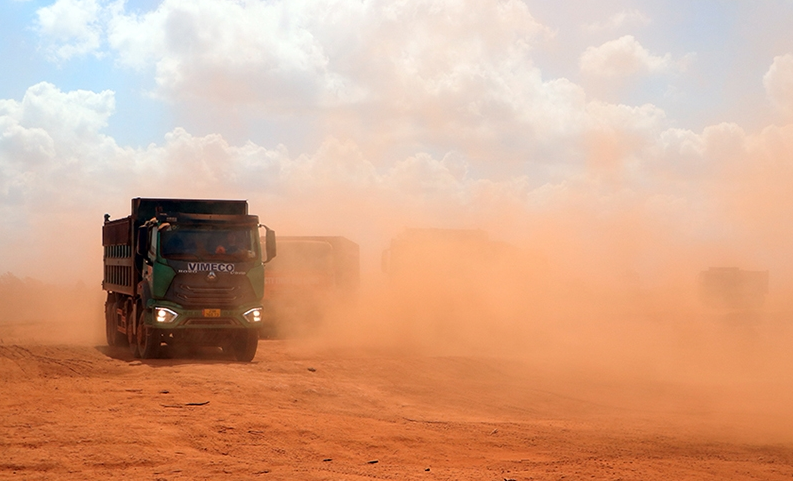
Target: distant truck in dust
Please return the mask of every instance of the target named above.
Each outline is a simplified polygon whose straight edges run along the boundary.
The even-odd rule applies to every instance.
[[[211,200],[134,198],[131,202],[131,215],[113,221],[106,213],[102,233],[104,276],[102,286],[107,293],[105,308],[106,337],[109,345],[129,345],[134,357],[157,358],[162,345],[182,344],[218,346],[233,353],[237,360],[250,361],[255,355],[258,344],[258,331],[263,319],[262,299],[265,286],[264,265],[275,257],[275,232],[259,224],[258,216],[248,214],[248,202],[241,200]],[[259,231],[260,226],[266,229],[266,246],[263,259]]]
[[[701,301],[710,307],[726,309],[756,309],[763,306],[769,286],[769,271],[753,271],[743,270],[736,267],[712,267],[699,273],[699,293]]]
[[[360,256],[358,244],[342,236],[278,236],[278,257],[266,267],[266,286],[264,298],[265,318],[259,335],[264,338],[276,337],[316,326],[322,320],[328,308],[354,300],[360,281]]]

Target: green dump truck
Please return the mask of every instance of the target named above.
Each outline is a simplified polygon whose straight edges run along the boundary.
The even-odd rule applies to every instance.
[[[218,346],[232,353],[238,361],[253,360],[258,344],[258,333],[262,320],[262,299],[264,292],[264,264],[275,257],[275,232],[259,223],[258,216],[248,214],[248,203],[243,200],[210,200],[133,198],[131,204],[131,215],[113,221],[106,213],[102,233],[104,268],[103,288],[107,293],[105,312],[107,343],[112,346],[128,345],[135,357],[152,358],[159,356],[162,345]],[[265,229],[263,254],[259,232],[260,227]]]

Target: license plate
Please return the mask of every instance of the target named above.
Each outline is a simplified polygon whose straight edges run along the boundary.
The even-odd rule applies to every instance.
[[[203,309],[203,316],[205,317],[212,318],[216,318],[221,316],[221,310],[219,309]]]

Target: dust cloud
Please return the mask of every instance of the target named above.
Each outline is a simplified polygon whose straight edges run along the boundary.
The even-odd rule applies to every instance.
[[[630,153],[641,147],[641,141],[621,136],[591,142],[586,173],[565,182],[533,190],[528,198],[488,181],[465,182],[454,176],[420,194],[411,193],[408,180],[421,180],[422,170],[411,173],[413,178],[385,186],[370,181],[340,185],[310,177],[317,169],[292,178],[279,192],[237,191],[226,185],[211,197],[250,198],[251,210],[280,235],[342,235],[360,244],[361,280],[354,302],[326,302],[325,311],[312,318],[292,318],[280,332],[318,349],[360,349],[374,354],[483,357],[510,360],[516,376],[539,371],[546,373],[552,390],[630,408],[709,413],[737,429],[751,423],[750,433],[765,439],[793,440],[793,418],[787,408],[793,400],[793,352],[789,347],[793,329],[793,266],[789,246],[791,206],[787,189],[793,179],[789,167],[778,169],[789,151],[791,133],[773,129],[752,142],[767,144],[728,157],[723,166],[691,189],[686,178],[663,172],[694,195],[676,197],[659,188],[642,189],[632,173]],[[71,246],[56,248],[84,252],[60,268],[51,255],[38,271],[47,273],[44,280],[21,279],[9,272],[0,279],[2,343],[32,340],[37,342],[97,345],[102,343],[102,293],[98,276],[86,283],[69,281],[69,266],[85,259],[83,271],[101,272],[101,250],[98,245],[102,206],[98,203],[85,210],[95,217],[73,220]],[[769,271],[770,288],[761,307],[739,310],[706,306],[698,296],[698,274],[713,266]],[[349,158],[329,153],[323,162],[334,169],[351,170]],[[596,382],[614,387],[605,394],[586,391]],[[191,189],[180,187],[173,196],[191,196]],[[113,211],[113,219],[128,214]]]
[[[335,216],[323,211],[325,229],[376,244],[362,245],[362,282],[356,306],[331,308],[309,334],[316,346],[364,348],[408,355],[493,357],[513,360],[516,372],[543,369],[557,379],[553,389],[587,397],[585,378],[616,386],[611,392],[598,394],[600,402],[640,409],[704,413],[743,436],[789,441],[793,420],[786,407],[793,399],[793,352],[789,348],[793,327],[791,259],[788,245],[791,207],[784,189],[793,179],[787,170],[777,168],[790,146],[749,150],[700,185],[703,203],[676,204],[676,199],[636,189],[625,154],[636,149],[618,137],[593,143],[589,173],[541,208],[532,209],[509,198],[442,206],[425,200],[421,206],[389,204],[370,199],[368,211],[344,202],[349,192],[339,193]],[[706,304],[700,296],[699,273],[713,267],[732,267],[769,272],[769,289],[758,305],[742,308]],[[395,258],[395,248],[413,232],[415,241]],[[303,234],[312,228],[304,219]]]
[[[11,273],[0,274],[0,344],[20,344],[31,343],[95,346],[104,341],[103,309],[104,295],[101,289],[91,288],[80,280],[69,285],[51,283],[28,277],[20,279]]]

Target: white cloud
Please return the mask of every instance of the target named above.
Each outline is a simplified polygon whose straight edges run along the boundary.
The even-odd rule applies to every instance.
[[[389,166],[377,168],[354,141],[328,137],[317,150],[293,156],[282,145],[271,149],[249,142],[237,146],[229,144],[221,135],[194,136],[180,127],[168,133],[161,144],[137,150],[119,147],[113,139],[101,133],[114,109],[113,92],[63,91],[50,84],[42,83],[31,87],[21,101],[0,100],[0,167],[0,190],[3,194],[3,211],[22,201],[30,208],[57,203],[57,211],[75,209],[98,198],[146,195],[192,196],[277,197],[288,203],[290,199],[315,199],[320,195],[346,195],[354,199],[345,208],[369,203],[412,206],[421,211],[420,205],[429,198],[439,206],[459,205],[484,196],[494,203],[504,199],[528,199],[531,188],[519,168],[502,180],[495,181],[480,173],[475,176],[465,156],[453,153],[439,157],[420,151],[396,160]],[[589,115],[603,117],[612,128],[654,129],[653,110],[647,107],[633,109],[621,106],[610,109],[605,106],[588,107]]]
[[[248,171],[263,173],[261,183],[278,190],[279,179],[303,176],[307,183],[315,173],[324,179],[346,178],[350,183],[368,188],[379,185],[406,186],[420,190],[432,183],[444,192],[457,191],[471,179],[467,162],[473,158],[509,178],[509,170],[526,163],[555,164],[547,180],[556,181],[567,172],[563,166],[582,163],[581,136],[593,129],[625,133],[636,138],[649,139],[665,128],[665,113],[655,105],[627,106],[588,101],[583,88],[564,78],[546,79],[532,61],[532,48],[554,34],[537,21],[522,0],[491,2],[447,0],[386,3],[294,0],[269,2],[233,2],[165,0],[154,10],[143,14],[132,13],[120,2],[109,4],[93,18],[106,19],[108,43],[122,66],[154,73],[159,96],[198,111],[207,101],[232,116],[248,108],[266,115],[283,112],[325,123],[327,133],[342,141],[321,144],[333,155],[289,158],[284,152],[254,145],[232,148],[220,134],[195,138],[184,129],[176,129],[166,137],[169,155],[181,159],[170,167],[181,176],[191,176],[201,189],[214,184],[250,185]],[[620,73],[619,56],[627,57],[630,68],[660,71],[671,68],[671,56],[658,57],[651,55],[629,35],[597,49],[604,63]],[[99,133],[112,109],[100,93],[84,98],[85,109],[74,108],[72,116],[49,112],[53,125],[43,128],[48,135],[82,115],[83,131]],[[437,159],[452,149],[466,153],[456,164]],[[614,18],[618,24],[644,18],[630,10]],[[347,167],[322,161],[323,157],[359,159]],[[149,166],[158,154],[148,150],[133,157]],[[390,149],[401,145],[398,157],[389,149],[389,164],[379,159],[380,148]],[[428,185],[417,176],[406,182],[405,175],[425,172]],[[26,115],[33,115],[35,105],[28,106]]]
[[[282,207],[298,199],[310,203],[322,196],[348,196],[351,200],[343,209],[358,209],[370,204],[403,205],[414,213],[421,213],[432,202],[437,211],[474,202],[497,205],[503,201],[536,204],[537,194],[517,163],[499,181],[471,167],[465,156],[452,152],[440,157],[419,150],[378,169],[354,141],[329,137],[314,151],[291,155],[284,146],[269,148],[250,142],[232,146],[219,133],[196,137],[180,127],[168,133],[161,144],[139,149],[121,148],[111,138],[101,133],[114,109],[113,92],[63,91],[50,84],[42,83],[31,87],[21,101],[0,100],[0,165],[3,169],[0,181],[4,210],[21,201],[32,207],[57,203],[57,210],[79,209],[80,205],[99,198],[147,195],[234,197],[281,199]],[[664,124],[663,112],[652,106],[632,107],[594,102],[580,106],[582,128],[604,130],[651,138]],[[497,153],[492,153],[491,162],[501,162]],[[542,192],[555,191],[552,186],[545,185]],[[463,209],[454,215],[465,215]]]
[[[355,102],[365,98],[381,98],[391,93],[382,89],[407,81],[420,90],[393,101],[411,103],[415,93],[438,95],[459,90],[467,79],[492,69],[491,59],[501,62],[515,61],[511,57],[522,54],[538,35],[550,35],[548,30],[535,21],[522,1],[512,0],[485,5],[472,1],[413,2],[387,4],[328,1],[230,2],[166,0],[155,11],[139,16],[116,9],[109,24],[108,37],[122,64],[139,68],[153,65],[162,94],[184,98],[207,98],[229,103],[257,101],[270,105],[320,105]]]
[[[782,56],[777,56],[763,78],[763,82],[767,95],[775,107],[787,115],[793,115],[793,54],[787,54]]]
[[[166,0],[154,11],[139,16],[116,8],[108,24],[108,39],[122,66],[154,70],[159,97],[181,104],[213,104],[250,111],[273,113],[340,112],[347,119],[378,117],[379,122],[339,127],[361,131],[368,137],[396,135],[440,138],[455,135],[461,130],[484,141],[498,141],[503,123],[518,120],[538,136],[568,130],[572,109],[582,104],[580,89],[563,79],[544,81],[529,57],[532,46],[553,34],[533,18],[524,2],[513,0],[489,3],[449,0],[387,3],[322,1],[230,2]],[[414,132],[409,125],[392,125],[409,116],[432,128]],[[371,132],[387,126],[389,132]]]
[[[421,153],[396,163],[388,173],[386,182],[398,191],[420,195],[448,195],[455,197],[462,186],[460,179],[456,178],[445,163],[425,153]]]
[[[532,16],[524,2],[516,0],[487,3],[451,0],[386,3],[294,0],[270,2],[233,2],[166,0],[154,10],[143,14],[128,12],[122,3],[112,3],[98,16],[107,20],[107,40],[120,65],[155,75],[158,97],[195,111],[207,105],[240,121],[237,115],[316,115],[333,125],[329,133],[341,137],[352,136],[365,152],[373,152],[381,145],[408,142],[418,151],[457,148],[480,160],[499,158],[503,163],[562,158],[575,164],[574,142],[565,142],[601,122],[598,117],[609,109],[589,106],[583,88],[564,78],[546,79],[532,61],[532,48],[554,34]],[[627,69],[661,71],[671,67],[671,58],[652,56],[630,36],[596,50],[608,74],[625,74]],[[631,130],[652,128],[643,114],[620,115],[608,121],[614,128]],[[638,19],[636,12],[625,12],[620,22]]]
[[[599,101],[593,101],[587,104],[588,120],[588,126],[592,128],[601,129],[618,130],[655,136],[666,126],[666,115],[663,110],[652,104],[647,104],[640,106],[631,106],[619,104],[611,104]]]
[[[253,1],[165,0],[153,11],[138,14],[121,2],[62,0],[38,11],[37,29],[47,53],[59,62],[85,55],[113,54],[115,63],[155,81],[155,95],[174,103],[174,112],[200,111],[209,104],[219,116],[204,129],[175,128],[146,148],[124,148],[103,132],[115,110],[114,92],[63,91],[48,83],[33,85],[20,100],[0,100],[0,214],[12,225],[20,244],[33,237],[24,225],[26,218],[75,219],[91,215],[84,228],[94,236],[103,210],[123,216],[130,196],[247,197],[258,212],[285,228],[339,233],[341,226],[362,231],[378,224],[392,230],[410,224],[482,227],[489,230],[537,229],[554,222],[588,225],[597,233],[601,220],[628,212],[638,220],[666,216],[686,233],[706,229],[739,200],[750,209],[738,216],[772,239],[783,238],[752,218],[793,219],[789,190],[793,177],[789,161],[793,143],[790,127],[748,134],[735,124],[718,124],[696,132],[677,127],[656,104],[624,105],[592,100],[582,87],[565,78],[549,78],[533,63],[533,52],[554,34],[531,15],[524,1],[426,0],[395,2],[358,2],[302,0]],[[651,53],[631,35],[587,49],[579,60],[583,75],[611,80],[632,75],[676,73],[693,57]],[[289,146],[229,140],[232,128],[254,129],[244,116],[250,110],[267,129],[282,117],[318,132],[308,142]],[[793,55],[777,57],[763,80],[770,100],[783,110],[793,111]],[[650,21],[641,13],[630,9],[587,28],[609,34]],[[10,258],[8,244],[0,243],[0,258]]]
[[[63,92],[51,84],[43,82],[29,88],[21,101],[5,100],[0,103],[0,196],[12,204],[19,202],[28,203],[30,207],[53,204],[53,211],[78,204],[83,195],[106,190],[106,184],[86,185],[86,177],[93,171],[104,171],[105,163],[120,157],[124,149],[119,148],[113,140],[100,132],[115,108],[113,91],[97,93],[82,90]],[[21,215],[16,210],[5,214]],[[6,206],[6,202],[0,202],[0,206]]]
[[[653,55],[647,50],[631,35],[626,35],[615,40],[609,41],[597,47],[588,47],[580,59],[580,68],[582,73],[586,75],[611,78],[620,77],[625,77],[637,74],[656,73],[666,73],[675,68],[670,52],[660,56]]]
[[[101,18],[102,7],[97,0],[57,0],[53,5],[37,10],[37,29],[45,44],[45,50],[52,59],[60,61],[91,54],[100,55],[100,51],[103,29]]]
[[[207,0],[193,1],[166,0],[154,11],[141,15],[127,14],[122,10],[116,10],[109,24],[108,38],[110,45],[118,52],[120,64],[137,68],[154,67],[160,94],[177,100],[202,99],[227,103],[261,102],[271,105],[303,105],[317,102],[317,98],[343,89],[343,80],[328,67],[329,58],[316,30],[321,26],[311,17],[328,18],[317,11],[330,11],[332,5],[312,2],[219,2]],[[339,4],[340,14],[354,17],[354,9],[363,7]]]
[[[569,110],[578,113],[579,131],[567,137],[564,143],[584,144],[594,132],[593,154],[601,156],[596,170],[580,164],[541,184],[524,170],[526,164],[505,164],[498,151],[489,154],[488,160],[501,168],[495,177],[467,160],[467,152],[435,154],[418,149],[379,166],[377,157],[367,154],[355,140],[328,136],[317,148],[292,154],[282,145],[270,147],[247,141],[236,146],[219,134],[197,136],[180,127],[168,133],[161,142],[141,149],[122,148],[102,131],[114,109],[112,92],[62,91],[47,83],[32,86],[21,101],[0,100],[0,215],[16,228],[10,233],[20,244],[50,228],[49,222],[61,222],[94,232],[104,210],[123,216],[130,197],[149,196],[247,198],[256,212],[281,231],[352,233],[361,236],[391,235],[405,225],[477,226],[493,232],[527,232],[547,223],[575,224],[578,233],[603,232],[599,223],[625,214],[635,219],[664,219],[670,229],[679,228],[686,236],[704,232],[723,215],[752,227],[746,235],[767,235],[757,242],[783,239],[754,218],[793,218],[793,202],[786,200],[793,172],[789,157],[793,144],[793,129],[773,129],[750,135],[734,124],[719,124],[697,132],[668,128],[664,112],[653,105],[629,106],[582,100]],[[75,248],[75,263],[91,267],[102,256]],[[554,157],[548,172],[572,162]],[[522,135],[514,123],[506,123],[513,139]],[[0,243],[0,253],[8,258],[9,243]],[[26,226],[27,219],[38,219],[39,227]],[[570,86],[553,86],[563,92]],[[782,233],[792,231],[785,223]]]
[[[115,97],[114,92],[108,90],[97,93],[91,91],[79,90],[68,92],[63,92],[51,83],[41,82],[28,89],[19,106],[19,121],[28,126],[42,127],[65,138],[72,136],[84,137],[89,136],[96,136],[100,130],[106,126],[108,119],[115,111]]]
[[[595,22],[584,25],[584,30],[592,33],[607,32],[618,30],[624,27],[637,27],[644,26],[650,23],[650,19],[640,11],[635,9],[624,10],[613,15],[607,20],[603,22]]]

